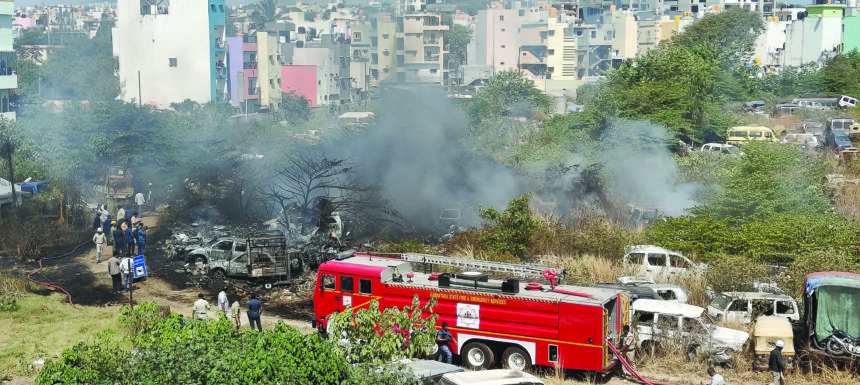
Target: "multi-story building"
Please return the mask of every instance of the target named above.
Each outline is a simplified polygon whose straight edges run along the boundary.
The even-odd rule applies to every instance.
[[[547,26],[548,35],[547,38],[547,72],[546,89],[549,92],[555,89],[562,89],[573,90],[577,88],[577,37],[574,31],[575,19],[563,19],[549,18]]]
[[[120,96],[122,100],[153,104],[159,107],[167,107],[170,103],[183,101],[187,99],[202,103],[210,102],[227,103],[229,99],[226,57],[225,15],[224,0],[191,0],[153,5],[135,0],[117,0],[117,23],[113,30],[113,51],[119,62],[119,78],[123,88]]]
[[[279,58],[279,47],[277,34],[266,32],[268,31],[257,31],[256,35],[257,45],[257,63],[259,95],[259,103],[261,108],[267,108],[272,112],[280,107],[281,93],[281,64]]]
[[[397,83],[409,83],[444,84],[447,77],[446,49],[443,38],[443,32],[448,30],[448,26],[441,23],[441,16],[437,14],[417,13],[409,13],[395,18],[394,63]]]
[[[842,52],[850,52],[855,49],[860,51],[860,9],[856,5],[856,1],[854,1],[854,7],[849,7],[845,9],[845,14],[843,20],[843,39]]]
[[[548,75],[547,69],[548,65],[548,31],[546,22],[536,22],[532,23],[525,23],[521,25],[518,68],[526,77],[533,80],[537,88],[545,92],[545,81]]]
[[[757,38],[754,47],[754,59],[762,68],[769,69],[775,69],[781,67],[786,45],[786,28],[790,22],[779,20],[778,16],[767,17],[767,19],[764,24],[765,28]]]
[[[812,62],[823,65],[826,60],[837,53],[842,42],[842,19],[844,4],[822,4],[807,6],[807,15],[804,19],[792,21],[786,28],[786,47],[783,57],[783,66],[799,66]]]
[[[474,40],[470,43],[469,50],[470,59],[475,60],[468,65],[491,65],[495,73],[517,68],[519,56],[519,46],[520,28],[523,23],[525,15],[525,10],[491,8],[478,11],[475,27]]]
[[[12,16],[14,13],[14,1],[1,0],[0,3],[0,118],[8,120],[16,120],[16,115],[10,103],[10,99],[12,94],[17,87],[17,77],[11,65],[15,54],[13,47]]]

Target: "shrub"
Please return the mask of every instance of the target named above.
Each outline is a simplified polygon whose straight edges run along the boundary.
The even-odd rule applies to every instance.
[[[501,212],[491,208],[480,208],[480,217],[490,223],[481,233],[479,240],[489,249],[500,254],[509,253],[518,258],[522,258],[531,245],[532,231],[539,227],[540,223],[532,214],[529,208],[529,203],[530,194],[526,194],[510,202],[505,210]]]
[[[738,291],[754,291],[754,282],[759,281],[767,280],[769,269],[766,264],[742,256],[728,255],[722,255],[709,261],[708,268],[706,275],[707,281],[715,292]]]
[[[782,277],[778,283],[781,288],[788,294],[799,298],[803,289],[804,281],[806,275],[816,272],[829,271],[860,272],[860,267],[858,267],[856,256],[833,249],[826,249],[804,254],[797,257],[790,265],[786,276]]]

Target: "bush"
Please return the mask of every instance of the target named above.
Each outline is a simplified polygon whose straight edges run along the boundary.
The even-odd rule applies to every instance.
[[[500,254],[508,253],[518,258],[522,258],[531,245],[532,231],[539,227],[540,223],[532,214],[529,208],[529,193],[511,201],[503,212],[490,208],[481,208],[479,217],[491,223],[481,231],[479,240],[490,250]]]
[[[165,384],[169,383],[190,384],[366,384],[372,383],[394,384],[399,372],[385,370],[371,376],[365,372],[356,374],[343,355],[327,340],[321,339],[317,333],[304,335],[291,327],[279,322],[272,331],[257,332],[251,329],[237,330],[229,320],[187,321],[177,314],[161,317],[158,307],[154,303],[138,306],[134,311],[124,310],[123,323],[135,325],[148,325],[127,339],[137,350],[133,353],[120,347],[126,344],[101,338],[90,344],[80,344],[64,351],[58,360],[48,362],[36,379],[36,384]],[[372,378],[374,382],[366,382],[366,378]]]
[[[768,280],[769,267],[765,264],[742,256],[726,255],[721,255],[709,262],[706,275],[707,281],[713,290],[717,292],[736,291],[755,291],[754,282]]]
[[[789,266],[787,274],[779,282],[780,287],[787,293],[794,296],[799,299],[803,288],[805,276],[811,273],[827,271],[860,272],[860,267],[857,262],[857,257],[848,253],[833,249],[826,249],[798,256]]]

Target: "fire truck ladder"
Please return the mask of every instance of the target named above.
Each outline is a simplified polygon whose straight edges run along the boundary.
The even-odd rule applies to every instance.
[[[520,277],[530,277],[539,278],[544,277],[543,273],[548,270],[556,274],[563,272],[553,269],[540,266],[526,265],[470,259],[454,257],[424,254],[406,253],[401,255],[401,260],[409,262],[441,265],[461,268],[467,270],[502,273],[509,274]]]

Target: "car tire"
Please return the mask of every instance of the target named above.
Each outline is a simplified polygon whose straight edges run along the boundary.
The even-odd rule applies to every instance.
[[[509,347],[502,353],[502,364],[504,368],[522,371],[527,371],[531,369],[531,359],[528,353],[519,347]]]
[[[212,279],[219,282],[226,281],[227,277],[225,271],[219,268],[212,271]]]
[[[482,370],[491,368],[495,363],[495,359],[493,351],[485,343],[479,342],[471,342],[466,344],[460,353],[464,364],[468,368],[474,370]]]

